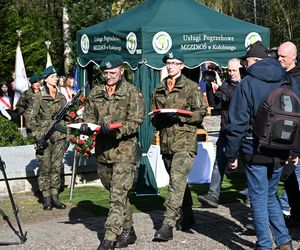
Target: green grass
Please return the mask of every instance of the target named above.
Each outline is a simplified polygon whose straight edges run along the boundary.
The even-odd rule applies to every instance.
[[[83,208],[97,216],[101,215],[105,215],[108,213],[109,203],[109,192],[102,187],[96,186],[82,186],[80,187],[76,187],[73,192],[72,200],[69,200],[69,189],[65,189],[60,195],[61,199],[66,202],[69,202],[75,206]],[[220,203],[229,203],[241,201],[244,197],[237,192],[247,187],[244,175],[240,173],[231,173],[226,175],[223,181],[220,198]],[[147,196],[136,196],[133,189],[130,193],[130,201],[133,206],[134,212],[145,212],[155,210],[164,210],[164,205],[163,205],[167,195],[167,188],[159,188],[159,195]],[[197,199],[197,195],[207,193],[210,184],[194,184],[196,185],[189,185],[192,192],[194,207],[201,207],[201,203]]]
[[[109,192],[104,187],[96,186],[92,186],[78,186],[74,188],[72,200],[69,200],[69,195],[70,189],[66,187],[60,195],[60,199],[69,206],[79,207],[87,211],[96,216],[107,215],[109,207]],[[240,172],[229,172],[224,178],[221,191],[220,200],[222,204],[237,202],[241,202],[245,197],[237,192],[241,190],[247,187],[247,186],[244,174]],[[18,193],[13,195],[15,202],[19,209],[21,219],[33,220],[45,215],[45,213],[42,209],[42,205],[38,203],[38,199],[30,192],[28,193]],[[167,195],[167,188],[159,188],[159,195],[147,196],[136,196],[132,190],[129,197],[134,210],[134,212],[146,212],[156,210],[164,210],[164,205],[163,205]],[[196,185],[190,185],[194,206],[196,208],[202,206],[196,197],[200,194],[206,194],[210,184],[198,184]],[[11,204],[8,197],[0,197],[0,210],[3,210],[10,218],[14,217]],[[281,193],[282,189],[282,184],[280,183],[278,192]],[[55,214],[60,211],[54,209],[51,213]]]

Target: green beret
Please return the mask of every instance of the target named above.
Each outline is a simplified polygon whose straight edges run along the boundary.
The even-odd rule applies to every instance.
[[[42,78],[42,77],[38,75],[32,75],[29,80],[30,83],[32,84],[37,82],[43,79]]]
[[[43,80],[44,79],[48,77],[50,75],[56,73],[56,71],[54,67],[53,66],[49,66],[49,67],[45,69],[42,75]]]
[[[113,69],[121,65],[123,65],[123,60],[122,56],[121,56],[117,54],[111,54],[107,56],[102,60],[102,61],[100,65],[100,69],[102,70],[107,69]]]
[[[169,51],[168,53],[164,55],[163,60],[163,61],[165,64],[167,60],[170,59],[176,59],[181,61],[184,62],[184,58],[182,52],[179,50],[172,50],[174,51]]]

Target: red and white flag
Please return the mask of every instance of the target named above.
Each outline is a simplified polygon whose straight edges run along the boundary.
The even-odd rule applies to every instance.
[[[24,91],[29,89],[29,86],[25,68],[24,62],[20,46],[20,41],[19,41],[17,46],[16,53],[15,70],[14,89],[15,93],[14,100],[14,106],[15,106],[19,99],[20,95],[20,93]]]

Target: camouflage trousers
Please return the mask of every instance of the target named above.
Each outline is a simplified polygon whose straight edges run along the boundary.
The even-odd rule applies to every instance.
[[[180,215],[179,210],[184,202],[188,202],[187,206],[192,206],[191,194],[187,185],[187,177],[191,169],[194,160],[195,154],[194,152],[177,152],[171,155],[162,155],[166,169],[169,174],[170,178],[167,197],[165,203],[166,210],[164,214],[164,219],[163,224],[167,224],[171,226],[175,228],[176,222]],[[186,201],[183,202],[184,197]]]
[[[36,156],[39,168],[39,173],[38,182],[39,188],[42,193],[43,197],[58,195],[59,190],[61,186],[61,170],[63,157],[66,150],[66,140],[62,139],[54,142],[48,142],[49,146],[45,150],[43,156],[37,155]]]
[[[136,168],[135,164],[122,162],[109,164],[103,163],[98,162],[98,173],[101,181],[105,188],[110,191],[110,197],[109,201],[110,205],[109,212],[105,225],[105,234],[104,239],[115,241],[117,235],[120,235],[124,229],[129,229],[133,225],[132,212],[132,208],[128,196],[128,192],[133,185],[134,177],[134,173]]]

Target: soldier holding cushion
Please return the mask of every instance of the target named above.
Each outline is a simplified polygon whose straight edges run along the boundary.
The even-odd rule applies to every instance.
[[[126,247],[135,242],[137,237],[133,226],[132,211],[128,196],[128,192],[132,186],[134,179],[134,174],[136,169],[137,137],[138,129],[144,120],[145,112],[144,96],[131,84],[127,82],[123,76],[124,72],[122,56],[116,54],[112,54],[103,59],[100,66],[105,81],[104,85],[94,87],[89,94],[85,108],[84,118],[85,122],[101,125],[101,131],[97,134],[95,151],[98,168],[98,173],[105,188],[110,191],[110,207],[108,217],[105,224],[105,232],[104,239],[101,243],[98,249],[110,249]],[[82,134],[90,135],[93,133],[86,124],[82,124],[80,130]],[[110,125],[114,123],[121,123],[121,128],[112,129]]]
[[[185,110],[193,112],[192,115],[186,116],[175,113],[161,113],[156,115],[152,118],[152,122],[156,129],[160,131],[160,144],[162,156],[167,170],[170,177],[170,183],[168,189],[168,195],[165,203],[166,209],[163,224],[159,230],[155,233],[154,240],[161,241],[167,241],[173,238],[173,229],[180,214],[180,209],[182,209],[183,219],[181,226],[181,230],[186,230],[190,228],[194,222],[192,207],[192,200],[190,191],[187,184],[187,178],[188,174],[191,169],[197,149],[196,130],[201,124],[206,111],[202,96],[203,96],[198,89],[198,84],[185,77],[182,73],[184,66],[184,58],[181,50],[175,50],[167,53],[163,58],[163,62],[166,64],[168,75],[155,90],[152,97],[152,110],[168,108]]]

